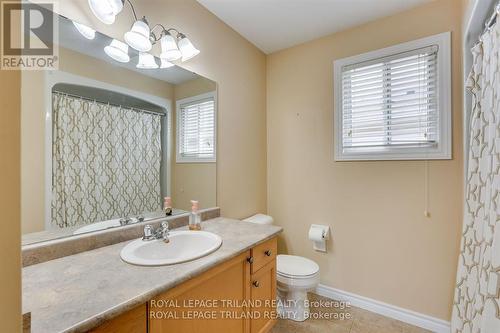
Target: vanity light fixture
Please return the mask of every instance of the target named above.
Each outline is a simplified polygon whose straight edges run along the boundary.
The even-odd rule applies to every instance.
[[[85,25],[74,21],[72,21],[73,24],[82,36],[83,36],[87,39],[92,40],[95,38],[96,31],[88,26]]]
[[[156,69],[159,67],[157,63],[156,62],[155,58],[152,54],[144,52],[140,52],[139,55],[139,59],[138,64],[135,66],[140,69]]]
[[[106,46],[104,49],[105,53],[116,61],[124,63],[128,63],[130,60],[130,58],[128,54],[128,45],[118,40],[114,39],[113,39],[110,45]]]
[[[140,52],[147,52],[151,50],[152,44],[150,40],[150,36],[151,32],[147,21],[145,17],[141,19],[136,21],[133,25],[130,31],[125,33],[124,38],[128,45]]]
[[[110,24],[114,23],[116,15],[122,11],[125,1],[129,4],[134,18],[134,22],[131,29],[124,34],[125,41],[129,46],[140,52],[149,52],[156,43],[161,42],[161,53],[160,58],[168,62],[176,61],[182,58],[182,61],[186,61],[201,53],[184,34],[173,28],[167,29],[161,24],[155,24],[151,29],[146,17],[139,19],[131,0],[88,0],[89,5],[94,15],[106,24]],[[162,29],[155,32],[156,28]]]
[[[121,0],[88,0],[88,3],[93,13],[98,19],[104,23],[109,25],[114,23],[116,16],[122,11],[124,2]]]

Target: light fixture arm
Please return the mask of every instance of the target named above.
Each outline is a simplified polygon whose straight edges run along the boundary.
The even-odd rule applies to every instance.
[[[161,29],[162,27],[162,34],[164,30],[165,31],[166,29],[162,24],[158,23],[156,24],[155,24],[151,30],[152,31],[156,28],[160,27]]]
[[[137,15],[134,7],[131,1],[132,0],[122,0],[123,4],[125,4],[125,1],[129,4],[132,10],[133,15],[134,19],[134,21],[137,21],[138,20],[138,16]]]
[[[164,26],[162,24],[158,23],[154,25],[150,32],[151,34],[151,40],[153,41],[153,45],[154,44],[159,41],[162,37],[163,36],[163,32],[166,30]],[[162,30],[159,35],[158,37],[154,32],[155,29],[158,28],[159,26]]]
[[[185,37],[185,35],[179,32],[177,29],[173,28],[166,29],[164,25],[157,23],[151,28],[150,33],[150,38],[152,43],[154,44],[158,42],[164,35],[171,32],[175,32],[177,38],[181,38]],[[133,4],[131,0],[122,0],[122,4],[128,3],[132,11],[134,21],[138,21],[139,19],[138,18],[137,13]],[[159,27],[162,29],[158,37],[154,32],[154,30]],[[147,24],[149,24],[145,16],[143,16],[140,20],[144,21]]]
[[[179,32],[177,29],[173,28],[165,28],[165,26],[159,23],[155,24],[151,30],[151,39],[153,43],[153,44],[159,41],[164,35],[171,34],[171,32],[174,32],[176,38],[183,37],[185,37],[185,35]],[[153,31],[157,28],[161,28],[162,30],[158,36]]]

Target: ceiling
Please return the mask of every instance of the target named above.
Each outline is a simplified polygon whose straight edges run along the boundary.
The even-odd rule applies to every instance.
[[[339,31],[347,29],[382,17],[389,16],[432,1],[433,0],[196,0],[227,24],[267,54],[283,49]]]

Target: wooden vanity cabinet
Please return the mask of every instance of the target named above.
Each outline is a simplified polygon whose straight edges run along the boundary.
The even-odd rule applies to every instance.
[[[147,308],[146,303],[111,320],[106,322],[98,327],[90,331],[92,333],[132,333],[147,332]]]
[[[276,320],[275,306],[276,294],[276,263],[277,239],[273,238],[256,246],[249,251],[239,256],[219,265],[205,273],[157,297],[149,302],[149,333],[194,333],[198,332],[265,333],[271,330]],[[191,310],[198,312],[203,311],[214,311],[218,315],[217,319],[205,318],[187,320],[186,315],[189,316]],[[219,306],[210,306],[190,308],[186,307],[193,300],[215,300],[219,301]],[[165,319],[153,319],[154,312],[170,310],[177,314],[177,318]],[[160,300],[167,301],[175,301],[171,305],[178,308],[158,307]],[[232,308],[221,302],[226,300],[239,301],[240,305]],[[221,312],[227,313],[227,317],[221,318]]]
[[[270,331],[275,323],[276,277],[276,260],[277,240],[274,238],[258,245],[246,252],[218,265],[211,269],[152,299],[146,304],[119,316],[90,332],[125,333],[213,333],[217,332],[244,333],[265,333]]]
[[[250,298],[250,266],[247,260],[250,254],[250,251],[221,264],[198,276],[156,297],[149,302],[149,333],[169,333],[198,332],[203,333],[228,332],[241,333],[248,332],[249,321],[241,317],[243,312],[248,311],[245,307],[232,306],[224,302],[230,300],[245,305],[244,301]],[[205,304],[193,304],[206,300]]]

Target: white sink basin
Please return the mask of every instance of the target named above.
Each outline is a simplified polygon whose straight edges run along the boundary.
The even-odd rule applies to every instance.
[[[170,242],[166,243],[162,240],[143,241],[141,238],[126,245],[122,250],[120,254],[121,258],[126,262],[131,264],[145,266],[155,266],[170,265],[184,262],[196,259],[207,255],[217,250],[222,245],[222,240],[220,236],[206,231],[171,231],[169,237]]]

